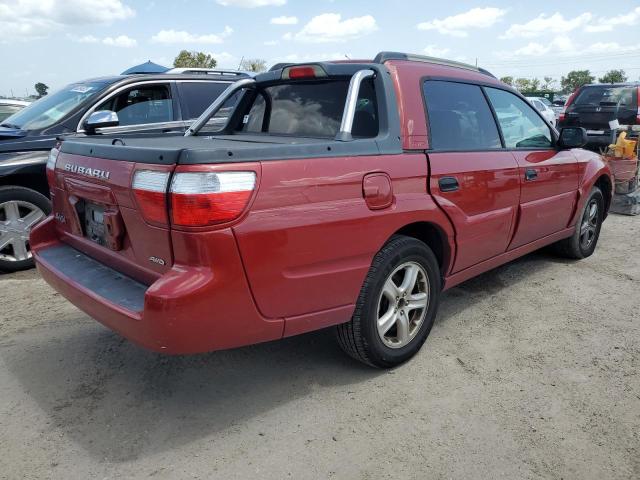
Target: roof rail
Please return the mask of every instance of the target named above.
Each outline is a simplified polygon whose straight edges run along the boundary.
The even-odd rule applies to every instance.
[[[496,78],[496,77],[487,70],[476,66],[456,61],[421,55],[410,54],[398,52],[379,52],[373,60],[374,63],[383,63],[389,60],[403,60],[435,64],[470,70]]]
[[[251,72],[248,72],[237,70],[211,69],[205,68],[172,68],[163,73],[168,74],[190,74],[213,75],[217,75],[224,76],[222,75],[235,76],[251,76]]]

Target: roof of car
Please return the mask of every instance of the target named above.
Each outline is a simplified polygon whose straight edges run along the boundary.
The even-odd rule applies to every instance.
[[[636,81],[634,82],[630,82],[608,83],[596,83],[583,85],[583,87],[626,87],[624,86],[633,87],[640,87],[640,82]]]
[[[271,67],[269,71],[279,70],[294,65],[303,65],[323,63],[338,64],[365,64],[370,63],[379,64],[383,64],[388,61],[399,60],[424,63],[472,71],[495,78],[495,76],[485,69],[469,64],[447,59],[407,53],[383,51],[378,53],[373,60],[361,60],[343,59],[326,62],[283,63],[277,64]]]
[[[213,75],[206,71],[199,73],[172,73],[142,74],[117,75],[91,78],[76,82],[72,82],[71,84],[85,83],[90,82],[101,82],[109,84],[113,84],[119,82],[126,83],[143,80],[148,81],[185,80],[198,80],[215,81],[232,82],[242,78],[250,78],[251,74],[242,71],[234,72],[226,72]]]
[[[10,105],[25,106],[29,105],[31,102],[19,100],[9,99],[0,98],[0,104],[6,105]]]

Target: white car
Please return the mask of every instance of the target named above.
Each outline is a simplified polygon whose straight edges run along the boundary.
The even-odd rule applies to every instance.
[[[552,105],[550,101],[543,97],[526,97],[529,101],[542,115],[547,121],[549,123],[554,127],[556,126],[556,113],[551,109]]]
[[[0,98],[0,121],[1,121],[25,107],[31,103],[29,102]]]

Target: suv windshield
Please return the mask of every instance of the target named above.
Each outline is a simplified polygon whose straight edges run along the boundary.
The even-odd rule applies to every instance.
[[[574,102],[575,105],[612,106],[617,106],[631,108],[637,107],[637,87],[633,86],[590,86],[582,89]]]
[[[266,133],[284,135],[320,137],[333,137],[338,133],[346,100],[350,79],[338,80],[303,82],[279,84],[258,89],[250,106],[245,110],[239,131],[247,133]],[[378,114],[373,81],[369,80],[364,81],[361,85],[352,131],[353,137],[374,137],[378,135]]]
[[[68,86],[52,94],[44,96],[29,106],[7,118],[2,123],[3,126],[25,130],[35,130],[49,127],[64,117],[85,100],[95,95],[104,89],[110,83],[95,81],[73,84]]]

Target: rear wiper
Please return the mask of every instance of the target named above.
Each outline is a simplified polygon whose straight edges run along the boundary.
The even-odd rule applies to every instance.
[[[16,129],[20,129],[20,126],[14,124],[6,123],[2,123],[0,126],[10,128]]]

